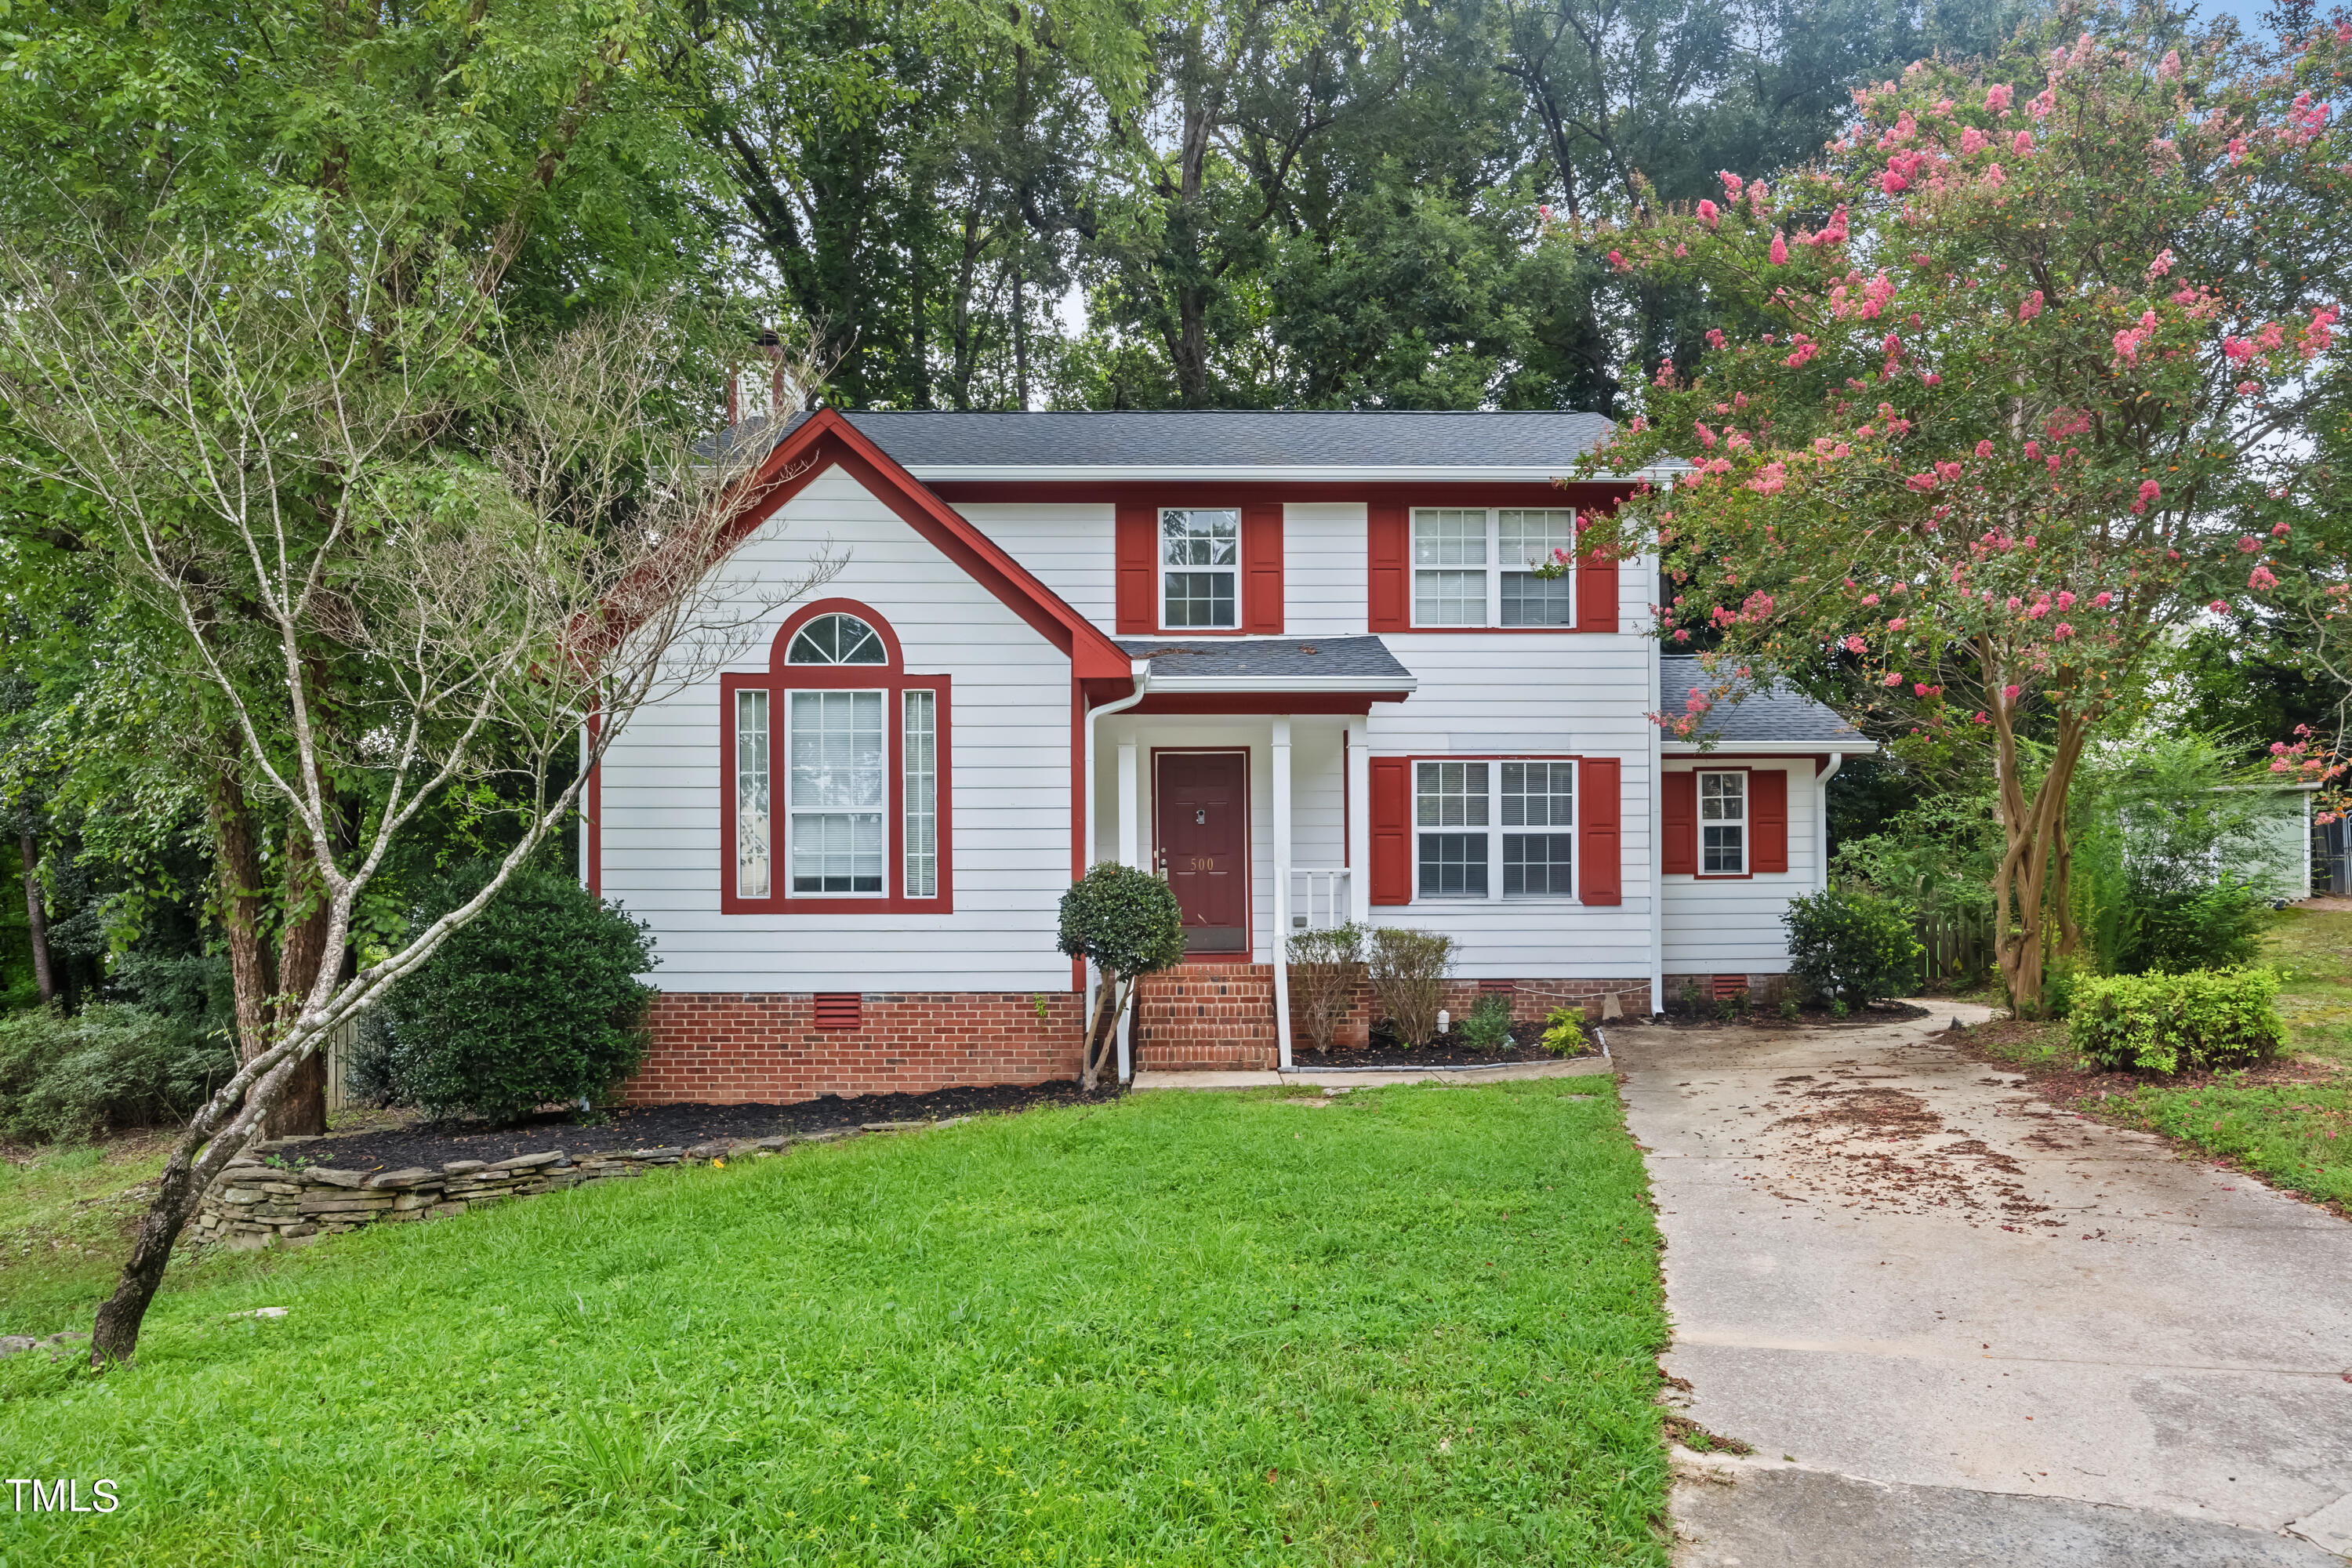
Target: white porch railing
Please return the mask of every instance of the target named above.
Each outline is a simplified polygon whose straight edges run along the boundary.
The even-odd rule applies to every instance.
[[[1290,924],[1293,931],[1326,929],[1346,923],[1350,914],[1350,869],[1347,868],[1293,868],[1290,871]]]

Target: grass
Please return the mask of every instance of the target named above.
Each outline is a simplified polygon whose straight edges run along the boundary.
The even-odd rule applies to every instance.
[[[65,1328],[86,1330],[97,1302],[110,1290],[147,1194],[138,1189],[160,1170],[168,1141],[161,1136],[140,1136],[105,1144],[17,1152],[21,1158],[0,1160],[0,1333],[46,1334]]]
[[[110,1516],[11,1515],[5,1563],[1664,1563],[1665,1468],[1655,1358],[1667,1338],[1646,1182],[1606,1078],[1479,1087],[1365,1089],[1330,1102],[1224,1094],[1139,1095],[1099,1110],[1050,1110],[541,1198],[451,1223],[369,1231],[164,1294],[150,1319],[138,1365],[100,1376],[35,1355],[0,1363],[0,1441],[18,1473],[117,1480],[125,1506]],[[289,1309],[274,1321],[230,1316],[264,1304]]]
[[[2287,1024],[2288,1046],[2279,1063],[2252,1072],[2223,1073],[2169,1082],[2102,1078],[2094,1088],[2068,1042],[2064,1024],[1996,1026],[1981,1034],[1990,1053],[2038,1076],[2067,1075],[2071,1081],[2056,1087],[2075,1108],[2137,1128],[2159,1132],[2205,1155],[2227,1161],[2280,1187],[2344,1209],[2352,1208],[2352,913],[2290,910],[2278,916],[2265,934],[2263,960],[2281,972],[2280,1010]]]

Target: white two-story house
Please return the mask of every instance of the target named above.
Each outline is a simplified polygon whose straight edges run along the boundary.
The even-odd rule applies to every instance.
[[[776,608],[731,667],[635,714],[590,782],[583,876],[651,925],[659,961],[653,1052],[625,1093],[639,1100],[764,1100],[1071,1077],[1088,977],[1055,946],[1059,898],[1087,865],[1108,859],[1164,872],[1185,914],[1187,962],[1150,983],[1120,1052],[1121,1069],[1276,1066],[1293,1047],[1276,963],[1288,933],[1341,921],[1421,927],[1454,938],[1461,997],[1502,991],[1528,1019],[1570,1002],[1597,1016],[1655,1011],[1695,980],[1713,994],[1786,970],[1783,908],[1824,879],[1823,789],[1843,758],[1872,746],[1827,710],[1794,697],[1754,700],[1723,715],[1706,751],[1665,737],[1652,715],[1680,710],[1697,673],[1652,636],[1653,563],[1579,557],[1577,516],[1612,506],[1643,476],[1564,486],[1556,480],[1608,427],[1599,416],[1548,413],[856,413],[822,410],[786,426],[715,584],[752,603],[828,552],[841,564],[817,595]],[[1564,577],[1529,572],[1559,549],[1575,561]]]

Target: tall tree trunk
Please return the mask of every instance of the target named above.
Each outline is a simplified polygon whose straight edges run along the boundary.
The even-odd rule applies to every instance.
[[[2000,811],[2007,848],[1994,879],[1997,960],[2013,1008],[2021,1018],[2041,1016],[2053,872],[2063,881],[2069,868],[2060,854],[2070,784],[2088,736],[2088,721],[2078,716],[2062,717],[2050,764],[2030,801],[2024,793],[2010,707],[2004,701],[1995,709]],[[2062,927],[2071,932],[2071,917],[2064,917]]]
[[[281,1009],[289,1014],[299,1007],[331,959],[325,949],[331,920],[325,888],[318,873],[315,847],[307,831],[297,826],[289,833],[285,923],[280,942],[278,969]],[[325,1050],[321,1048],[295,1064],[283,1093],[270,1110],[266,1131],[268,1138],[323,1135],[327,1131]],[[325,794],[331,822],[338,815],[331,789]],[[331,958],[340,966],[341,953]]]
[[[56,1001],[57,988],[47,932],[46,911],[38,871],[39,852],[32,832],[19,833],[33,966],[39,998],[44,1006]]]
[[[276,991],[274,966],[265,936],[259,826],[235,773],[225,765],[213,777],[207,805],[215,848],[222,921],[230,966],[240,1061],[247,1061],[266,1047]]]

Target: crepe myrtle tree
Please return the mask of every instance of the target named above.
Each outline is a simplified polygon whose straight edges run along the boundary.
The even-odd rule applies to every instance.
[[[717,569],[730,521],[754,499],[766,442],[694,439],[718,393],[671,312],[659,308],[594,319],[532,341],[509,336],[457,247],[413,243],[403,221],[371,222],[320,203],[223,242],[164,236],[150,251],[0,246],[0,396],[29,438],[9,445],[8,460],[88,497],[110,524],[83,542],[146,607],[165,686],[218,721],[238,779],[296,825],[331,955],[344,953],[357,904],[430,801],[495,798],[509,816],[513,844],[474,895],[356,964],[314,964],[301,990],[274,998],[239,1066],[173,1143],[115,1290],[96,1316],[93,1364],[128,1360],[173,1243],[213,1180],[256,1133],[297,1070],[331,1035],[473,920],[572,810],[583,783],[635,711],[733,658],[760,620],[831,568],[821,559],[803,582],[761,590]]]
[[[1066,955],[1087,961],[1100,977],[1096,1005],[1082,1047],[1081,1088],[1090,1092],[1097,1087],[1120,1018],[1133,1004],[1137,984],[1143,975],[1171,968],[1182,959],[1185,948],[1181,906],[1165,880],[1152,873],[1107,861],[1096,865],[1064,894],[1059,911],[1058,947]]]
[[[1594,523],[1588,546],[1659,552],[1671,603],[1658,607],[1664,637],[1698,646],[1706,679],[1656,719],[1677,734],[1705,736],[1710,709],[1769,679],[1789,679],[1882,731],[1990,746],[2007,850],[1994,877],[2000,973],[2021,1008],[2039,1006],[2047,938],[2074,943],[2066,892],[2065,798],[2087,742],[2137,689],[2152,649],[2186,623],[2253,601],[2340,605],[2345,560],[2297,511],[2315,426],[2344,416],[2336,324],[2346,280],[2352,148],[2328,108],[2352,55],[2352,28],[2325,30],[2280,58],[2256,60],[2226,26],[2166,48],[2147,18],[2100,12],[2078,37],[2026,35],[1981,68],[1927,60],[1856,96],[1857,118],[1819,162],[1770,187],[1725,171],[1720,198],[1645,214],[1613,238],[1612,265],[1649,280],[1698,283],[1753,335],[1710,331],[1692,362],[1636,376],[1635,409],[1584,469],[1617,473],[1681,459],[1681,476]]]

